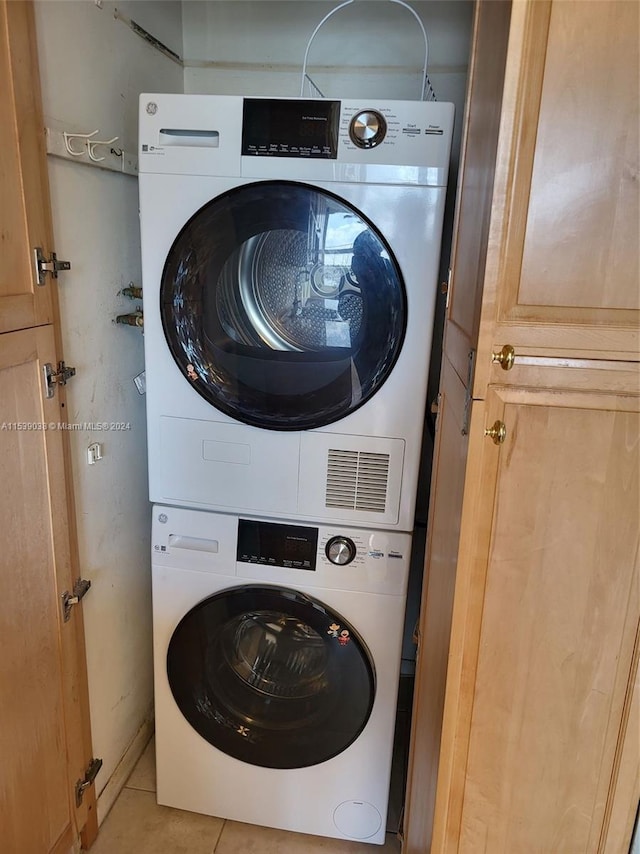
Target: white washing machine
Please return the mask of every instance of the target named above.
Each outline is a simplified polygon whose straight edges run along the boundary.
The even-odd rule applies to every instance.
[[[300,832],[381,844],[384,840],[410,545],[409,534],[284,523],[156,505],[153,511],[153,608],[158,802],[176,808]]]
[[[411,531],[418,472],[454,106],[443,103],[281,99],[194,95],[142,95],[140,115],[140,188],[150,488],[151,501],[188,507]]]

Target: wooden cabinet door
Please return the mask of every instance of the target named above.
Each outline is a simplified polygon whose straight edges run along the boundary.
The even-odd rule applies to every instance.
[[[438,782],[444,699],[447,674],[468,437],[468,417],[473,364],[478,329],[497,144],[511,3],[506,0],[478,0],[475,6],[458,187],[440,389],[420,621],[420,636],[415,683],[410,756],[403,828],[403,854],[422,854],[430,850]]]
[[[483,397],[492,353],[509,343],[518,354],[632,360],[640,358],[640,279],[638,237],[640,232],[638,176],[639,30],[640,4],[621,0],[527,0],[513,4],[484,295],[475,397]]]
[[[82,605],[74,605],[68,622],[62,619],[61,597],[79,577],[63,388],[47,399],[43,381],[43,366],[49,362],[54,370],[62,355],[54,283],[38,289],[33,283],[29,248],[36,239],[46,250],[51,227],[46,160],[40,144],[42,123],[32,3],[0,1],[0,88],[3,112],[0,128],[0,239],[2,247],[0,282],[0,522],[3,534],[0,556],[0,636],[3,646],[0,661],[0,848],[4,854],[68,854],[80,834],[86,848],[96,835],[95,788],[91,784],[78,806],[75,793],[76,783],[83,779],[92,755],[82,613]]]
[[[2,0],[0,7],[0,167],[1,202],[0,207],[0,333],[49,323],[53,320],[51,287],[48,281],[41,287],[35,283],[34,248],[40,247],[49,259],[51,248],[50,209],[36,45],[31,3],[25,2],[9,2]]]
[[[629,844],[638,777],[637,733],[629,731],[639,634],[640,403],[637,395],[490,387],[487,400],[474,403],[467,482],[463,512],[454,626],[444,728],[445,732],[439,791],[442,795],[432,851],[468,854],[489,850],[493,854],[588,854],[608,850],[622,853]],[[482,434],[500,420],[506,427],[506,438],[500,446]],[[634,743],[635,755],[620,761],[625,742]]]
[[[45,326],[0,335],[0,514],[4,533],[0,564],[2,591],[0,610],[0,636],[4,645],[0,659],[0,739],[2,743],[0,777],[0,828],[3,852],[10,854],[68,852],[76,836],[72,785],[84,776],[85,761],[73,654],[75,622],[64,623],[61,614],[61,594],[73,584],[67,513],[67,500],[62,446],[61,413],[57,397],[46,401],[43,392],[43,366],[56,360],[52,326]]]

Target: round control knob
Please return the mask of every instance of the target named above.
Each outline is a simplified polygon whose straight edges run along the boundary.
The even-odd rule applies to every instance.
[[[327,543],[325,549],[326,554],[329,561],[336,565],[343,566],[351,562],[356,557],[356,546],[352,540],[343,536],[334,536]]]
[[[386,135],[387,129],[386,121],[382,114],[373,110],[367,110],[359,113],[354,116],[350,124],[349,131],[350,138],[355,145],[361,148],[371,148],[376,146],[382,142]]]

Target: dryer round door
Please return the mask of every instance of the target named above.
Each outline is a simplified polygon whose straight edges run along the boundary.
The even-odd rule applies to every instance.
[[[321,763],[343,752],[362,732],[370,715],[375,695],[375,669],[365,644],[348,622],[319,602],[299,592],[282,588],[251,585],[228,589],[201,602],[186,614],[171,636],[167,656],[167,676],[173,696],[184,717],[201,736],[224,753],[252,765],[274,768],[301,768]]]
[[[304,430],[335,422],[365,403],[385,382],[400,352],[406,327],[406,294],[399,267],[382,235],[358,210],[336,196],[304,184],[282,181],[253,183],[236,188],[207,203],[185,225],[171,247],[163,271],[160,294],[162,324],[169,349],[185,379],[208,402],[234,419],[257,427],[278,430]]]

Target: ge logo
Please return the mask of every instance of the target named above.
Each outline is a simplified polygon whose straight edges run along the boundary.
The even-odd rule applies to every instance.
[[[154,102],[148,102],[146,106],[146,112],[150,115],[155,115],[157,112],[158,108],[156,103]]]

